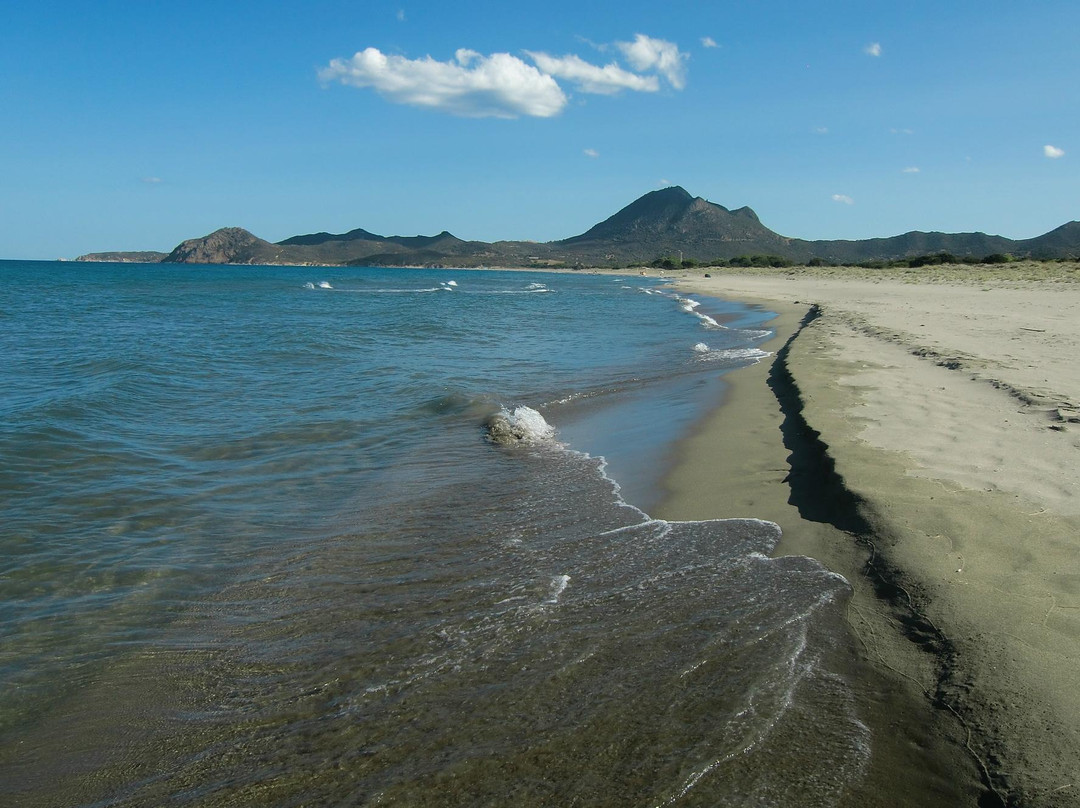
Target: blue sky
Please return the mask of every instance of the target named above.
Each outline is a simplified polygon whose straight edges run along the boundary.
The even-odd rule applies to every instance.
[[[982,231],[1026,239],[1080,217],[1080,2],[1063,2],[778,2],[759,0],[499,3],[371,2],[61,2],[16,0],[5,7],[0,54],[0,258],[53,258],[111,249],[172,249],[180,240],[239,225],[270,241],[314,231],[342,232],[358,227],[388,235],[433,234],[445,228],[463,238],[552,240],[578,234],[650,190],[672,183],[731,209],[749,204],[774,231],[801,238],[867,238],[914,230]]]

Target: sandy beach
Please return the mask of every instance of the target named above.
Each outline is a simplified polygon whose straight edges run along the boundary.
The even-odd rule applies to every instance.
[[[862,649],[875,704],[866,705],[877,743],[874,772],[883,805],[940,802],[1051,806],[1080,805],[1080,416],[1080,268],[1075,264],[1015,264],[1004,267],[938,267],[916,270],[796,269],[668,272],[684,291],[756,303],[777,313],[771,359],[732,374],[729,397],[682,447],[660,516],[683,519],[753,516],[775,520],[785,532],[780,552],[811,555],[854,585],[848,619]],[[888,773],[905,769],[926,773],[920,784],[894,782]]]

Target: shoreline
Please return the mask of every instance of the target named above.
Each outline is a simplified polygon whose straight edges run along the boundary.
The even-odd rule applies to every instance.
[[[882,804],[1078,805],[1075,763],[1080,753],[1080,698],[1073,694],[1080,629],[1078,622],[1080,504],[1074,498],[1079,443],[1069,432],[1075,397],[1080,391],[1069,346],[1080,345],[1080,327],[1070,315],[1080,303],[1077,286],[1002,277],[936,278],[917,284],[895,272],[855,278],[811,270],[759,272],[711,270],[709,280],[690,272],[667,274],[684,291],[754,304],[777,312],[771,359],[727,375],[729,395],[680,447],[659,517],[685,519],[753,516],[778,522],[785,534],[777,553],[809,555],[852,582],[849,622],[862,658],[855,663],[875,741],[875,764],[866,781],[868,793],[887,795]],[[1063,342],[1057,355],[1021,366],[1012,342]],[[806,489],[823,478],[821,463],[835,469],[837,489]],[[894,792],[913,772],[924,781],[922,795]],[[802,426],[790,422],[777,397],[792,397]],[[820,458],[812,458],[803,438],[819,445]]]
[[[665,497],[654,516],[671,519],[760,518],[779,524],[783,534],[775,555],[807,555],[848,579],[854,585],[850,609],[867,610],[877,600],[861,573],[870,556],[849,533],[834,524],[845,520],[820,521],[804,518],[793,501],[789,475],[794,471],[796,453],[807,477],[817,459],[806,457],[805,447],[788,448],[782,434],[787,417],[778,397],[789,393],[775,377],[785,351],[812,312],[812,305],[750,299],[747,295],[723,297],[777,313],[767,324],[776,335],[760,347],[773,355],[754,365],[725,374],[726,390],[724,399],[677,448],[675,465],[665,481]],[[982,785],[953,723],[933,710],[909,679],[875,670],[864,658],[841,660],[849,678],[859,681],[856,691],[860,714],[873,731],[874,754],[865,780],[845,796],[844,806],[950,806],[976,803]],[[851,648],[859,654],[859,640],[853,635]]]

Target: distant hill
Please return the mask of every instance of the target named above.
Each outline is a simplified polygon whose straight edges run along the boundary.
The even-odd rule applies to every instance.
[[[1080,257],[1080,251],[1077,246],[1080,242],[1080,221],[1071,221],[1041,236],[1032,239],[1015,242],[1016,248],[1020,254],[1036,258],[1047,258]]]
[[[121,251],[119,252],[112,252],[92,253],[79,256],[74,260],[84,262],[144,263],[154,263],[162,261],[168,253],[153,251]]]
[[[493,242],[463,241],[445,230],[434,236],[383,236],[358,228],[339,235],[323,232],[295,236],[273,244],[241,228],[232,227],[180,243],[171,253],[95,253],[77,260],[158,260],[170,263],[227,263],[286,265],[493,266],[624,266],[669,256],[705,262],[748,255],[771,255],[802,263],[815,259],[831,263],[855,263],[893,260],[943,252],[962,258],[980,258],[994,254],[1041,258],[1080,258],[1080,222],[1071,222],[1034,239],[1015,240],[979,232],[954,234],[916,231],[886,238],[812,241],[785,237],[766,227],[748,206],[732,210],[691,194],[677,186],[650,192],[577,236],[546,243],[511,241]],[[149,256],[142,259],[102,256],[135,256]]]
[[[476,257],[489,251],[490,246],[482,242],[465,242],[445,230],[435,236],[382,236],[359,228],[343,234],[319,233],[295,236],[277,243],[280,248],[304,248],[307,261],[338,265],[361,265],[367,263],[379,265],[423,265],[440,264],[446,261],[453,265],[474,265]]]
[[[681,187],[673,186],[647,194],[582,234],[553,244],[554,249],[567,251],[583,261],[650,261],[660,255],[676,255],[703,260],[755,253],[783,255],[790,253],[793,240],[782,237],[763,225],[754,211],[747,207],[731,211],[724,207],[692,196]]]
[[[344,242],[361,240],[378,241],[384,241],[383,237],[370,233],[360,227],[344,234],[336,235],[325,232],[295,236],[277,243],[283,246],[315,246],[331,242]]]
[[[238,227],[221,228],[205,237],[186,240],[176,247],[163,261],[169,263],[260,263],[274,257],[273,245]]]
[[[850,263],[907,258],[945,251],[960,258],[1006,253],[1019,257],[1080,257],[1080,222],[1072,222],[1035,239],[1019,241],[978,232],[955,234],[914,231],[893,237],[862,240],[826,240],[812,241],[784,237],[764,226],[755,212],[746,206],[735,211],[693,196],[678,186],[648,193],[608,219],[580,235],[553,244],[587,263],[647,261],[665,255],[699,260],[728,259],[742,255],[774,255],[802,263],[815,258],[831,263]]]
[[[984,257],[992,254],[1017,252],[1017,243],[1005,237],[989,235],[980,232],[956,234],[933,232],[912,231],[898,236],[854,241],[839,240],[827,241],[798,242],[800,247],[805,247],[809,254],[831,263],[855,263],[879,260],[885,261],[944,252],[960,257]]]

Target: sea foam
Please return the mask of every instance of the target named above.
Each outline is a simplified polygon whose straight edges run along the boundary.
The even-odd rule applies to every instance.
[[[556,431],[537,410],[526,406],[519,406],[511,411],[504,407],[489,419],[487,425],[489,437],[493,442],[504,445],[510,445],[519,443],[533,445],[554,442]]]
[[[552,589],[551,594],[547,602],[550,604],[557,604],[562,594],[566,589],[572,577],[563,573],[562,575],[554,576],[552,580]]]

